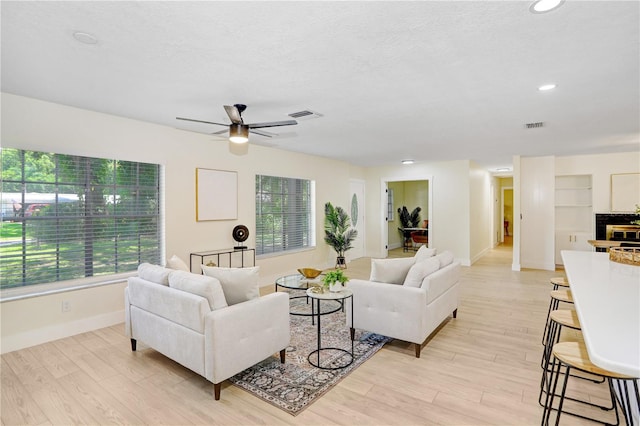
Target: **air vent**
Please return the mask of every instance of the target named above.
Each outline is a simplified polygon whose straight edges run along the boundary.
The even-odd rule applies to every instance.
[[[301,111],[300,111],[288,114],[292,118],[300,120],[300,119],[304,120],[309,119],[322,117],[322,114],[309,110],[303,110]]]
[[[533,122],[531,123],[526,123],[525,126],[528,129],[540,128],[544,126],[544,122]]]

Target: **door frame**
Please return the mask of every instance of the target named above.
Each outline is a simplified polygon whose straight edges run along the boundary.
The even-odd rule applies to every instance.
[[[380,221],[381,223],[381,250],[380,257],[384,258],[388,257],[388,243],[389,239],[388,234],[387,209],[387,197],[388,183],[391,182],[418,181],[428,181],[428,200],[429,198],[427,217],[429,221],[429,246],[432,246],[434,226],[432,215],[433,203],[433,175],[417,175],[415,176],[409,176],[385,177],[381,178],[381,194],[380,192],[381,205],[385,207],[381,209]]]
[[[501,243],[504,243],[504,239],[505,235],[504,230],[504,206],[505,194],[505,190],[512,190],[513,192],[513,186],[508,186],[510,187],[502,187],[501,192],[501,205],[500,214],[501,234],[500,232],[501,238]],[[513,235],[513,229],[512,231],[512,237]],[[513,218],[512,221],[513,223]]]

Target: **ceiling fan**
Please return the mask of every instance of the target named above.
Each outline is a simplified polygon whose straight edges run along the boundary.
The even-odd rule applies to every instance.
[[[272,122],[254,123],[245,124],[242,117],[242,113],[246,110],[247,106],[243,104],[234,104],[233,106],[225,105],[224,108],[231,121],[231,124],[226,124],[187,118],[179,117],[175,119],[200,123],[219,125],[228,127],[230,141],[236,143],[244,143],[248,142],[249,132],[261,135],[267,137],[271,137],[275,134],[254,130],[260,128],[297,125],[297,121],[293,120],[288,120]],[[223,130],[212,134],[222,134],[228,130]]]

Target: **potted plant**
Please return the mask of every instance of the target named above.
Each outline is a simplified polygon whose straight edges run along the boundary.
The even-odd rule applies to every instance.
[[[398,213],[400,222],[402,227],[397,228],[403,237],[405,252],[407,247],[411,245],[411,231],[404,229],[407,228],[418,228],[420,221],[420,217],[421,207],[416,207],[410,214],[406,206],[401,207],[403,208],[398,208]]]
[[[334,207],[329,201],[325,205],[325,242],[333,248],[337,254],[336,268],[346,268],[346,263],[344,253],[348,250],[352,248],[352,243],[357,236],[357,230],[350,228],[350,219],[345,210],[338,206]]]
[[[337,269],[326,273],[323,278],[323,284],[325,288],[328,287],[330,292],[338,292],[344,289],[346,282],[350,279],[344,275],[342,269]]]

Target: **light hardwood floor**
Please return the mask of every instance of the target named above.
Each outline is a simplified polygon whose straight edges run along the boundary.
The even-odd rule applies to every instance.
[[[537,402],[540,377],[541,338],[549,300],[549,278],[562,273],[533,270],[512,272],[510,246],[492,251],[471,267],[463,267],[461,299],[457,319],[450,319],[426,342],[420,359],[416,359],[411,344],[397,341],[390,343],[298,416],[293,417],[227,382],[223,383],[221,400],[216,402],[212,397],[213,386],[203,378],[139,343],[139,351],[133,353],[120,325],[5,354],[1,358],[1,425],[44,424],[62,425],[73,424],[282,424],[317,425],[331,424],[456,425],[467,424],[532,425],[540,423],[542,411]],[[569,392],[596,403],[607,397],[606,388],[580,380],[572,380]],[[369,277],[369,258],[350,263],[347,272],[350,277]],[[562,425],[592,424],[570,416],[562,416]],[[391,256],[407,256],[400,250],[392,252]],[[587,411],[602,417],[601,411]]]

